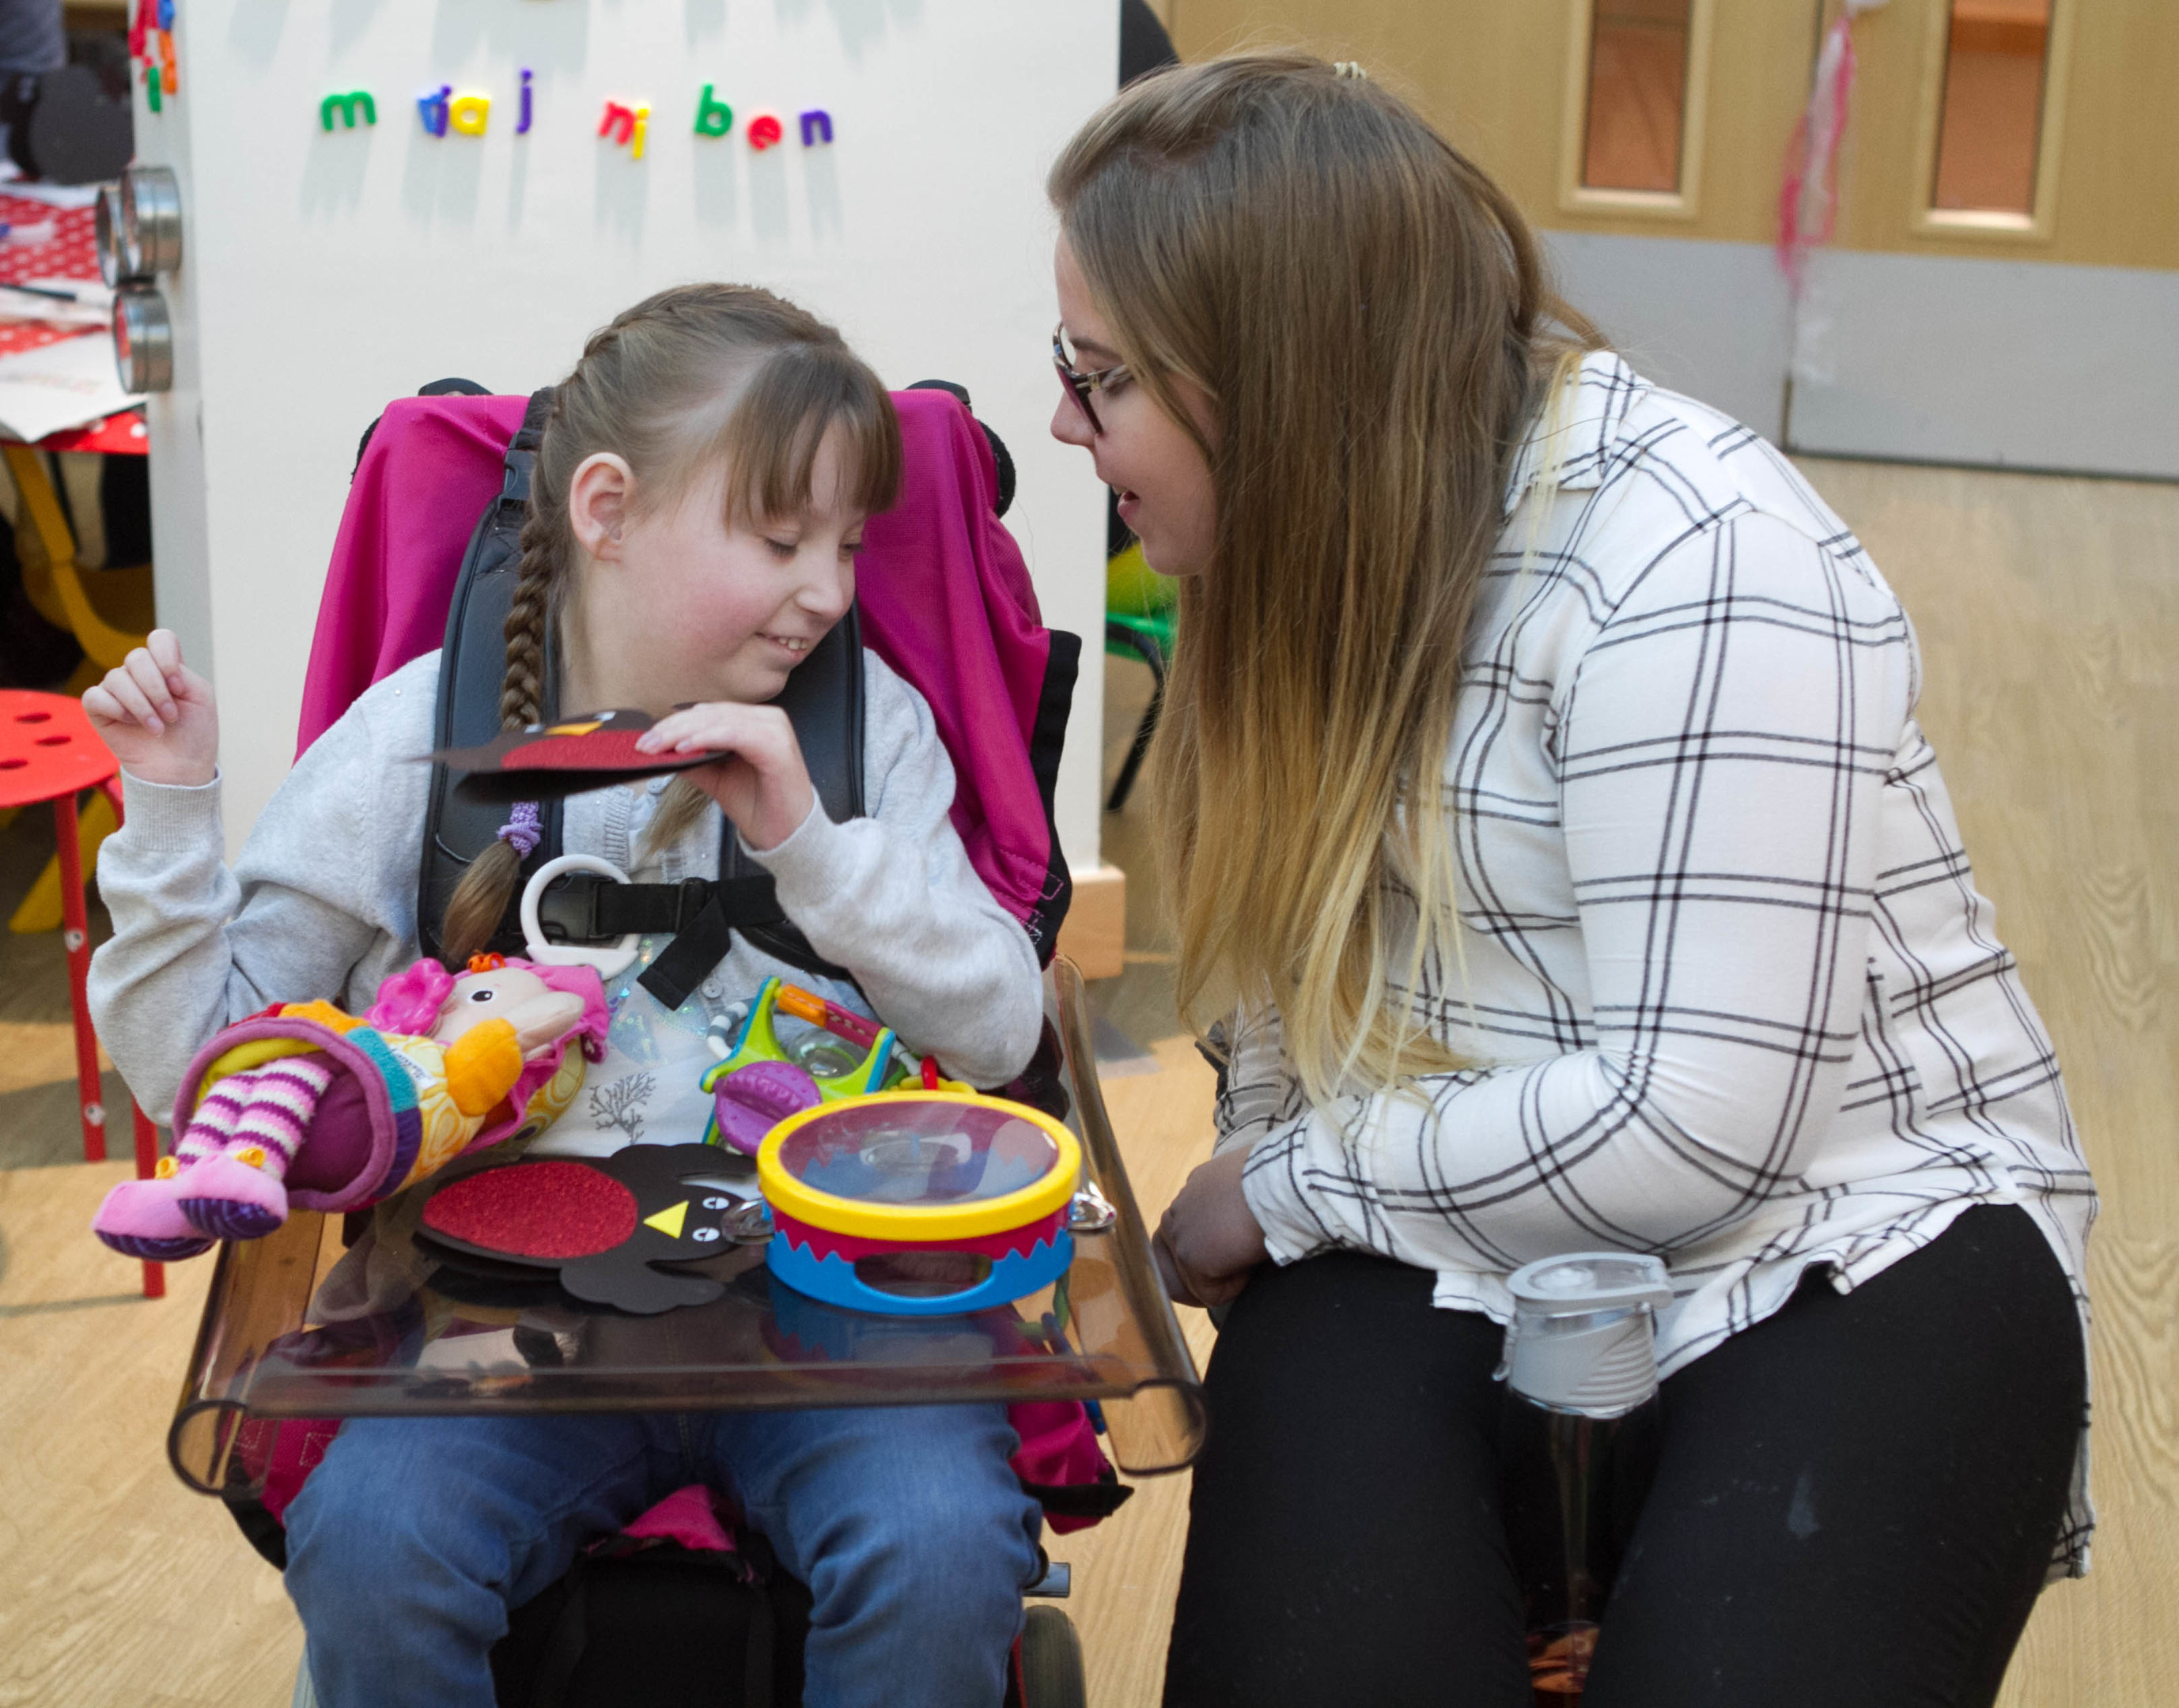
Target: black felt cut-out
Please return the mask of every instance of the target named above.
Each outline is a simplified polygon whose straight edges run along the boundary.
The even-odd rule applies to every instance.
[[[691,1176],[718,1174],[725,1154],[715,1147],[634,1145],[604,1158],[529,1158],[428,1185],[417,1238],[452,1254],[552,1273],[572,1297],[639,1315],[655,1315],[680,1306],[708,1304],[723,1295],[724,1284],[710,1278],[661,1271],[654,1265],[718,1256],[729,1248],[722,1231],[721,1218],[737,1200],[716,1187],[691,1185]]]
[[[469,747],[442,749],[427,757],[462,775],[456,786],[462,795],[492,802],[551,799],[707,764],[722,757],[718,752],[643,753],[634,744],[654,721],[640,709],[623,708],[587,714],[503,732],[489,742]]]

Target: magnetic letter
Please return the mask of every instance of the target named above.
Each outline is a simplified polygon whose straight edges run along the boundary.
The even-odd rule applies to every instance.
[[[703,87],[694,124],[696,134],[714,138],[723,137],[730,131],[733,122],[732,107],[714,99],[713,85],[708,84]]]
[[[420,96],[417,102],[422,123],[427,134],[435,137],[442,137],[447,134],[449,115],[449,101],[452,95],[451,85],[442,85],[437,90]]]
[[[780,120],[774,115],[767,112],[756,115],[749,123],[748,132],[750,145],[755,151],[762,151],[779,143],[784,135]]]
[[[519,117],[516,129],[518,134],[526,134],[532,124],[532,72],[524,68],[520,73],[521,82]]]
[[[144,74],[148,110],[155,114],[162,112],[161,76],[157,67],[146,65]]]
[[[833,140],[833,127],[829,113],[821,108],[804,111],[799,116],[801,138],[804,147],[810,147],[815,140],[829,144]]]
[[[490,96],[479,94],[465,94],[453,99],[449,107],[449,122],[453,130],[464,135],[481,136],[486,134],[490,105]]]
[[[337,111],[342,115],[349,129],[357,127],[359,108],[365,125],[375,126],[376,120],[375,101],[368,91],[356,90],[343,94],[329,95],[321,104],[321,125],[327,133],[334,129],[334,117]]]
[[[632,159],[641,160],[645,152],[650,107],[646,104],[632,107],[618,102],[607,101],[597,134],[629,146]]]

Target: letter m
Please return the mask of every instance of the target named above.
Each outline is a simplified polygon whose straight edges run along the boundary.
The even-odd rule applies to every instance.
[[[328,95],[321,103],[321,112],[322,128],[330,133],[334,128],[334,116],[338,109],[349,129],[356,128],[360,107],[364,124],[375,126],[376,120],[375,101],[370,93],[360,90],[343,94]]]

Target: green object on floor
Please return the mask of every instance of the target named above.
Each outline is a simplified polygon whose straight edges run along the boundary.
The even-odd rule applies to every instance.
[[[1157,573],[1146,564],[1139,542],[1134,542],[1108,560],[1106,646],[1108,654],[1140,658],[1153,671],[1154,691],[1106,806],[1108,811],[1119,811],[1131,790],[1155,731],[1162,704],[1166,668],[1175,642],[1177,580]]]

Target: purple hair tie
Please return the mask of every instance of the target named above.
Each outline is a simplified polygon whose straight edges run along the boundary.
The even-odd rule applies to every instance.
[[[538,804],[530,801],[513,803],[508,822],[497,831],[497,838],[512,844],[519,857],[526,858],[537,846],[542,837]]]

